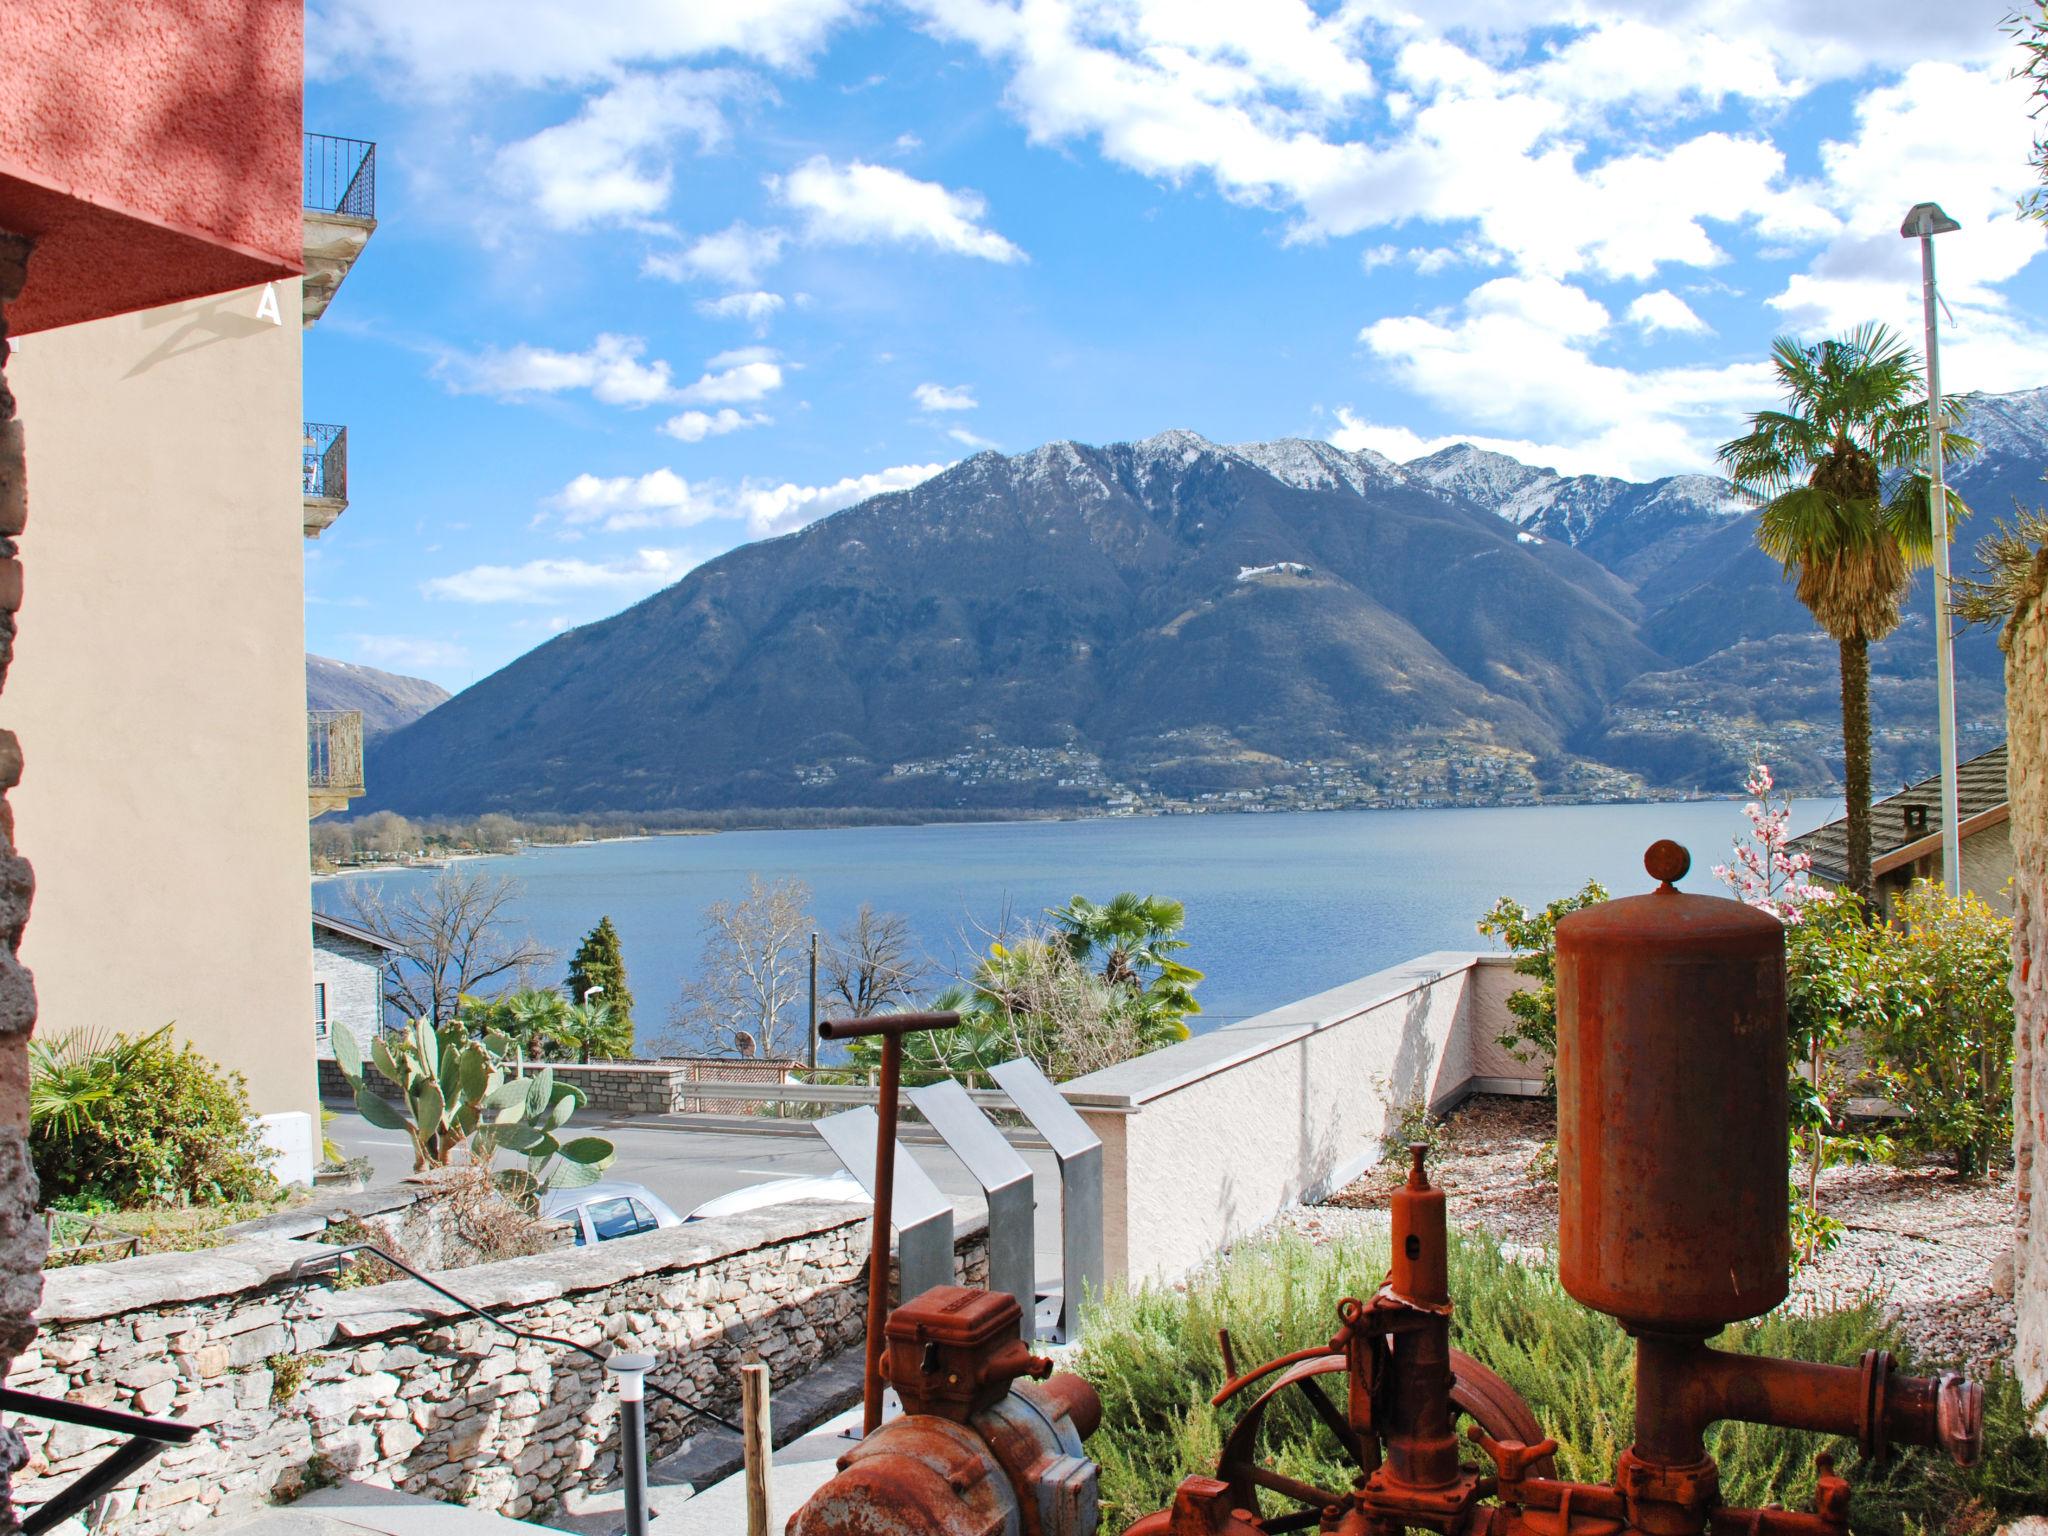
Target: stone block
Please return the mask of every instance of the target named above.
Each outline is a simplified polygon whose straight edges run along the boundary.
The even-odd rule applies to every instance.
[[[23,422],[16,417],[0,421],[0,536],[15,536],[24,532],[27,526],[28,496]]]
[[[191,1352],[178,1357],[179,1364],[190,1376],[200,1379],[217,1378],[228,1369],[232,1357],[228,1344],[215,1342],[203,1345]]]
[[[176,1394],[176,1384],[168,1380],[161,1380],[138,1391],[135,1396],[135,1407],[138,1412],[151,1416],[159,1415],[169,1408]]]
[[[280,1322],[235,1335],[227,1344],[229,1363],[232,1368],[241,1368],[259,1363],[273,1355],[288,1352],[292,1344],[291,1331]]]
[[[120,1386],[135,1391],[170,1382],[179,1374],[178,1367],[168,1359],[155,1358],[146,1360],[118,1373],[115,1379]]]
[[[421,1444],[424,1437],[420,1431],[407,1422],[400,1420],[385,1423],[378,1430],[378,1441],[380,1452],[385,1458],[401,1458],[408,1455]]]

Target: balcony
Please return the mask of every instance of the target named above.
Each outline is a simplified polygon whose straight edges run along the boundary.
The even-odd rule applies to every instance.
[[[328,812],[345,810],[351,800],[365,794],[363,742],[363,714],[359,711],[307,711],[307,765],[310,820]]]
[[[346,426],[308,422],[303,424],[302,457],[303,529],[305,537],[316,538],[340,516],[347,506],[347,430]]]
[[[309,328],[323,313],[375,229],[376,146],[374,142],[310,133],[303,135],[303,211],[305,276],[303,286],[302,323]]]

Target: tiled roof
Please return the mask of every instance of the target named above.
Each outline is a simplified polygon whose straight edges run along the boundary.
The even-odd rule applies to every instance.
[[[1940,780],[1938,774],[1874,803],[1872,821],[1872,859],[1876,861],[1897,850],[1941,832]],[[2007,748],[2004,744],[1957,766],[1958,813],[1962,822],[2007,803]],[[1847,878],[1847,818],[1836,820],[1790,841],[1790,849],[1811,855],[1814,875],[1839,883]]]
[[[312,913],[313,928],[377,947],[389,953],[401,950],[401,945],[376,933],[315,909]]]

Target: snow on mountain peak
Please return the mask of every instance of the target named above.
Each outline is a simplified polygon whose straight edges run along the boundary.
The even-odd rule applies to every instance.
[[[1398,482],[1402,476],[1390,460],[1368,450],[1352,453],[1323,440],[1291,438],[1268,442],[1233,444],[1226,450],[1294,488],[1313,490],[1347,489],[1362,496],[1370,484]]]

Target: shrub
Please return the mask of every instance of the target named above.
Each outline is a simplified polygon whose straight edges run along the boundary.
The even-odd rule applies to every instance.
[[[30,1148],[45,1201],[53,1205],[96,1206],[109,1209],[272,1200],[280,1188],[266,1167],[270,1154],[260,1143],[240,1074],[224,1071],[188,1045],[173,1045],[168,1025],[140,1039],[77,1033],[30,1041]]]
[[[1478,932],[1505,943],[1515,954],[1514,971],[1536,980],[1537,986],[1510,994],[1506,1005],[1516,1021],[1497,1041],[1525,1062],[1543,1062],[1546,1091],[1555,1093],[1556,1003],[1555,925],[1566,914],[1609,900],[1609,893],[1598,881],[1590,881],[1576,894],[1555,900],[1533,912],[1507,896],[1501,897],[1477,923]]]
[[[1908,1113],[1896,1136],[1903,1145],[1950,1159],[1961,1175],[1979,1174],[2003,1158],[2012,1141],[2014,1014],[2008,979],[2011,971],[2010,923],[1971,894],[1951,899],[1940,886],[1920,880],[1894,903],[1892,926],[1873,929],[1875,1001],[1859,1020],[1874,1068],[1890,1098]]]
[[[1330,1339],[1341,1297],[1370,1295],[1389,1263],[1385,1236],[1321,1244],[1290,1236],[1244,1246],[1179,1288],[1149,1287],[1110,1296],[1096,1312],[1075,1368],[1103,1395],[1104,1419],[1088,1450],[1102,1468],[1103,1528],[1111,1531],[1169,1503],[1174,1486],[1189,1473],[1213,1473],[1222,1442],[1244,1400],[1214,1410],[1207,1401],[1225,1380],[1216,1330],[1229,1328],[1239,1368]],[[1570,1300],[1552,1269],[1511,1263],[1488,1238],[1454,1237],[1450,1252],[1454,1343],[1503,1375],[1559,1443],[1558,1472],[1566,1478],[1603,1482],[1633,1433],[1632,1347],[1617,1323]],[[2020,1389],[2000,1368],[1986,1386],[1985,1455],[1978,1467],[1961,1470],[1939,1455],[1910,1449],[1885,1468],[1859,1468],[1854,1441],[1734,1422],[1710,1430],[1707,1448],[1720,1460],[1723,1495],[1730,1505],[1784,1504],[1811,1507],[1814,1452],[1828,1448],[1857,1487],[1850,1523],[1859,1536],[1905,1536],[1922,1530],[1977,1536],[2048,1501],[2048,1444],[2030,1434]],[[1815,1316],[1779,1313],[1726,1331],[1716,1343],[1726,1349],[1853,1365],[1867,1347],[1893,1348],[1909,1371],[1921,1369],[1874,1299]],[[1267,1464],[1322,1487],[1346,1488],[1354,1472],[1302,1400],[1287,1393],[1268,1417]]]

